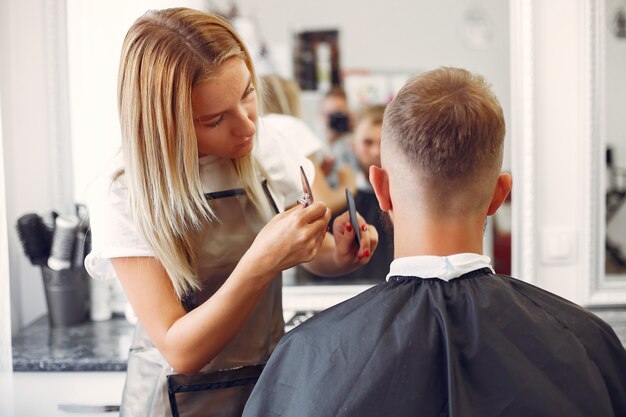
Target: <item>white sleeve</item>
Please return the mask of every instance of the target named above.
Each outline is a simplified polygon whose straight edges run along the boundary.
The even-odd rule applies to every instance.
[[[266,125],[283,139],[295,150],[304,156],[308,158],[323,150],[324,146],[324,142],[320,139],[304,120],[292,116],[280,114],[271,114],[263,116],[258,120],[262,130]]]
[[[308,158],[302,147],[291,138],[285,137],[283,130],[270,120],[263,118],[259,123],[259,143],[257,156],[269,176],[273,186],[272,190],[279,210],[283,211],[286,207],[296,204],[298,199],[304,195],[300,176],[300,166],[304,167],[309,183],[313,184],[315,176],[315,170],[313,164]],[[317,145],[313,144],[311,148]]]
[[[154,256],[153,252],[139,233],[131,218],[129,201],[127,191],[122,181],[118,180],[112,183],[112,174],[100,176],[89,188],[87,202],[89,210],[92,244],[92,248],[85,260],[85,266],[89,274],[95,279],[107,279],[118,278],[110,261],[111,258],[122,257]]]

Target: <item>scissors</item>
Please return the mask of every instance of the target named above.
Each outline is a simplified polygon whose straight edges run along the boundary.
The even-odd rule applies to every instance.
[[[302,166],[300,166],[300,171],[301,179],[304,195],[301,199],[298,200],[298,203],[303,204],[306,208],[313,203],[314,199],[311,188],[304,170]]]

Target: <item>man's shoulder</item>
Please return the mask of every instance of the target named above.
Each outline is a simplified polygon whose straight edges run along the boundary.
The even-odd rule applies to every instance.
[[[530,283],[508,276],[501,276],[505,279],[509,281],[516,292],[528,298],[534,304],[549,314],[564,326],[575,332],[580,339],[585,339],[589,341],[591,345],[595,345],[602,339],[608,338],[613,344],[617,339],[615,333],[611,326],[587,308],[571,301],[559,295]]]

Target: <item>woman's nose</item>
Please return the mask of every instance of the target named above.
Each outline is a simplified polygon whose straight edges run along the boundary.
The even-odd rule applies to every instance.
[[[248,111],[243,107],[241,111],[240,111],[237,123],[234,128],[233,133],[237,136],[246,137],[253,136],[256,130],[256,126],[254,120],[254,114]]]

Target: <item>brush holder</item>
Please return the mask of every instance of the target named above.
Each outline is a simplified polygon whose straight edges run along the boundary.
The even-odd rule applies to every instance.
[[[58,270],[53,270],[46,266],[42,266],[42,274],[44,283],[45,293],[51,327],[65,327],[80,324],[88,320],[88,316],[90,303],[90,277],[84,267],[76,267]]]

